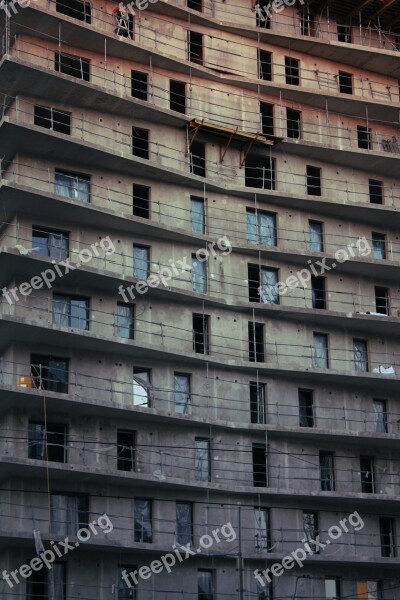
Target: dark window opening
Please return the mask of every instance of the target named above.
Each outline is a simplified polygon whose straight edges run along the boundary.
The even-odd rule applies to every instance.
[[[261,132],[262,130],[263,135],[270,136],[274,136],[274,106],[271,104],[263,102],[260,102]]]
[[[260,424],[265,424],[266,422],[265,390],[265,383],[250,382],[249,385],[250,399],[250,403],[251,423]]]
[[[305,547],[307,552],[311,552],[315,554],[319,553],[319,549],[317,541],[316,542],[319,532],[318,513],[313,511],[303,511],[303,527],[305,536]]]
[[[287,137],[294,139],[299,139],[301,136],[301,112],[297,110],[288,108],[286,109],[287,123]]]
[[[258,57],[259,75],[259,79],[266,81],[272,81],[272,53],[264,50],[258,49]]]
[[[132,130],[132,154],[135,156],[146,159],[149,159],[149,130],[141,128],[133,127]]]
[[[327,309],[326,292],[326,278],[318,276],[311,276],[312,298],[312,307],[315,309]]]
[[[90,203],[91,189],[91,176],[86,174],[78,173],[59,169],[55,169],[55,193],[62,196],[71,198],[72,199]]]
[[[191,145],[190,152],[190,171],[192,174],[204,177],[206,176],[206,166],[205,147],[205,143],[197,141],[193,141]]]
[[[389,289],[384,287],[375,286],[375,296],[376,312],[380,314],[389,315],[390,313],[389,293]]]
[[[66,259],[69,255],[69,234],[64,232],[53,230],[43,229],[38,226],[32,226],[32,246],[36,253],[57,259]]]
[[[375,424],[374,430],[375,432],[384,433],[388,433],[388,423],[387,406],[387,402],[385,399],[381,399],[373,398],[374,420],[374,426]]]
[[[188,34],[188,60],[191,62],[202,65],[203,63],[203,34],[197,32],[189,31]]]
[[[299,410],[299,423],[301,427],[314,427],[314,419],[313,394],[313,390],[301,389],[298,390]]]
[[[115,315],[114,329],[114,333],[116,337],[127,339],[134,339],[135,329],[135,306],[123,302],[117,303]]]
[[[265,304],[279,304],[278,281],[278,270],[273,268],[261,267],[258,265],[248,264],[248,276],[249,298],[249,302],[261,302]]]
[[[170,80],[170,109],[182,114],[186,114],[186,86],[185,82],[174,80]]]
[[[337,27],[337,31],[338,41],[346,43],[352,43],[352,26],[347,24],[339,24],[338,22]]]
[[[266,444],[254,443],[252,446],[253,472],[253,485],[256,487],[267,487],[267,449]]]
[[[207,315],[193,313],[193,346],[194,352],[202,354],[209,354],[210,352],[209,327],[210,317]]]
[[[357,130],[358,148],[362,149],[371,150],[372,148],[372,143],[371,128],[363,126],[357,126]]]
[[[198,589],[197,600],[214,600],[214,572],[209,569],[198,569],[197,574],[197,579]]]
[[[65,15],[90,24],[91,22],[91,3],[78,0],[56,0],[56,11],[60,13]]]
[[[68,359],[62,358],[55,358],[48,356],[33,354],[31,356],[31,374],[36,388],[59,393],[68,393]]]
[[[339,89],[340,93],[347,94],[353,94],[353,75],[350,73],[339,71],[338,77],[339,85]]]
[[[297,86],[300,85],[300,61],[294,58],[285,56],[285,74],[286,84],[293,85]]]
[[[152,518],[152,501],[148,499],[135,498],[134,503],[134,530],[135,542],[152,543],[153,539]]]
[[[147,101],[148,99],[148,74],[140,71],[132,70],[131,73],[131,96],[135,98],[140,100]]]
[[[133,215],[139,217],[147,219],[151,218],[150,217],[150,187],[145,186],[137,184],[133,184]]]
[[[90,81],[90,60],[77,56],[63,53],[55,52],[55,70],[64,74],[79,78],[86,81]]]
[[[307,181],[307,191],[308,195],[321,196],[322,191],[321,184],[321,168],[311,166],[307,165],[307,175],[306,173]]]
[[[249,302],[260,302],[260,269],[259,265],[254,265],[248,264],[248,284],[249,298]]]
[[[380,526],[381,548],[381,553],[382,557],[389,558],[394,558],[397,554],[397,550],[395,540],[395,529],[394,520],[391,518],[380,518]]]
[[[264,343],[264,325],[260,323],[248,322],[248,328],[249,350],[249,362],[264,362],[265,358]]]
[[[372,254],[373,258],[380,259],[386,259],[387,255],[386,250],[386,235],[382,233],[376,232],[372,232]]]
[[[369,191],[370,203],[378,204],[382,205],[383,203],[383,182],[381,181],[370,179],[369,182]]]
[[[81,330],[89,330],[90,315],[89,312],[89,301],[87,298],[74,296],[67,296],[55,294],[53,296],[52,308],[53,312],[53,323],[57,326],[80,329]]]
[[[66,563],[53,562],[51,570],[44,569],[40,571],[33,571],[29,578],[26,579],[26,600],[51,600],[55,599],[60,600],[65,600],[66,596]]]
[[[375,493],[375,488],[374,465],[374,459],[371,457],[360,457],[360,465],[361,487],[361,493]]]
[[[131,430],[123,430],[117,429],[117,469],[121,471],[127,471],[131,472],[135,471],[136,463],[135,464],[136,444],[136,432]]]
[[[70,135],[71,131],[71,113],[44,106],[35,105],[34,110],[34,124],[60,133]]]
[[[138,570],[138,566],[131,564],[118,564],[118,592],[115,600],[137,600],[137,587],[132,578],[128,581],[129,587],[123,576],[124,571],[127,573],[132,573]]]
[[[334,454],[330,452],[320,452],[319,456],[320,468],[320,473],[321,491],[335,491],[334,465]]]
[[[309,7],[305,7],[300,14],[300,31],[301,35],[306,36],[315,36],[315,16],[310,13]]]
[[[368,350],[367,343],[365,340],[355,339],[353,341],[354,361],[354,365],[356,370],[366,372],[369,370],[368,355]]]
[[[323,222],[309,220],[309,249],[314,252],[324,252],[324,239]]]
[[[256,18],[256,26],[267,29],[271,29],[271,19],[270,4],[269,0],[259,0],[255,6]]]
[[[202,0],[187,0],[187,7],[190,9],[195,10],[199,12],[202,12],[203,9],[202,4]]]
[[[246,187],[251,187],[271,190],[275,190],[276,186],[276,163],[275,158],[271,157],[253,156],[246,157],[245,168],[245,183]]]
[[[64,425],[60,425],[52,423],[47,423],[47,431],[44,423],[40,422],[29,422],[28,429],[28,459],[46,460],[54,462],[67,463],[67,427]]]
[[[132,14],[128,14],[125,9],[124,11],[118,11],[115,13],[116,23],[116,27],[114,33],[121,37],[124,37],[133,40],[134,38],[134,19]]]

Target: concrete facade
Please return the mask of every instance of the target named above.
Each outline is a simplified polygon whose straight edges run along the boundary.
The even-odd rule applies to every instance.
[[[355,2],[299,3],[273,15],[270,28],[257,26],[255,8],[244,0],[160,1],[136,12],[126,36],[116,14],[117,2],[37,1],[2,19],[0,64],[2,175],[0,189],[0,433],[0,593],[3,600],[343,600],[350,598],[393,600],[399,598],[399,345],[400,179],[398,17],[399,2]],[[41,552],[40,538],[47,550],[68,537],[74,547],[53,566],[24,575],[18,570]],[[188,544],[195,554],[140,578],[137,585],[127,586],[120,573],[145,567]],[[266,583],[267,571],[297,550],[308,558],[271,574],[271,584]],[[99,522],[86,541],[77,536],[78,530]],[[173,90],[176,81],[184,91],[184,106]],[[104,514],[113,525],[109,532],[99,524]],[[311,533],[327,545],[316,552]],[[282,285],[274,296],[271,281]],[[132,87],[138,72],[142,87]],[[270,60],[265,71],[259,61]]]

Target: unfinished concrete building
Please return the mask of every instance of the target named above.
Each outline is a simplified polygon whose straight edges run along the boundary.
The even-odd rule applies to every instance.
[[[8,600],[342,600],[351,598],[394,600],[400,597],[399,538],[399,280],[400,139],[399,134],[400,24],[398,0],[317,0],[254,5],[251,0],[155,0],[123,6],[108,0],[34,0],[30,3],[2,5],[0,81],[1,119],[0,386],[1,599]],[[68,536],[72,549],[56,558],[51,568],[19,568]],[[143,568],[183,545],[195,553],[153,573]],[[267,580],[268,570],[300,548],[308,553],[303,565],[287,562]],[[87,529],[106,514],[113,528]],[[135,583],[122,575],[140,570]]]

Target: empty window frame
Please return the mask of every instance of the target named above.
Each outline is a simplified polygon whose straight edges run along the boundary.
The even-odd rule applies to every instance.
[[[340,580],[337,578],[325,578],[325,600],[341,600],[341,589]]]
[[[324,252],[324,236],[323,223],[318,221],[309,220],[309,250],[313,252]]]
[[[39,105],[35,105],[34,110],[34,124],[63,134],[70,135],[71,131],[71,113],[53,108]]]
[[[321,177],[322,179],[322,172],[321,168],[307,165],[306,170],[306,177],[307,193],[308,195],[321,196],[322,192]]]
[[[66,577],[66,563],[54,562],[51,567],[51,570],[33,571],[29,578],[26,579],[26,600],[66,600],[66,588],[67,584]]]
[[[139,498],[135,498],[134,503],[134,532],[135,542],[152,543],[153,539],[152,514],[152,501],[149,499]]]
[[[137,245],[133,245],[133,276],[138,278],[142,280],[147,280],[150,275],[150,247],[146,246]]]
[[[374,462],[374,458],[372,457],[365,456],[360,458],[360,467],[361,489],[361,493],[375,493],[375,483]]]
[[[264,50],[258,49],[258,65],[259,79],[266,81],[272,81],[272,53]]]
[[[208,438],[195,437],[195,478],[197,481],[210,482],[211,480],[211,440]]]
[[[345,94],[353,94],[353,75],[350,73],[342,71],[339,71],[338,76],[338,82],[339,92]]]
[[[285,76],[286,84],[298,86],[300,85],[300,60],[291,57],[285,56]]]
[[[202,65],[203,63],[203,34],[196,32],[192,31],[188,31],[188,60],[191,62]]]
[[[28,426],[28,459],[47,460],[52,462],[67,463],[67,426],[53,423],[47,423],[47,432],[44,422],[30,422]]]
[[[247,157],[245,163],[245,183],[246,187],[251,187],[271,190],[275,190],[276,186],[276,159],[273,157],[252,155]]]
[[[386,399],[379,399],[373,398],[374,422],[374,431],[381,433],[388,433],[388,422],[387,407],[387,403]]]
[[[380,518],[379,522],[380,526],[381,552],[381,556],[387,558],[392,558],[396,557],[397,553],[396,543],[395,538],[395,523],[393,518],[386,518]]]
[[[264,324],[252,322],[248,322],[248,329],[249,351],[249,362],[265,362],[264,335]]]
[[[197,600],[215,600],[214,591],[215,587],[214,580],[214,572],[210,569],[197,569],[197,583],[198,589]]]
[[[55,230],[43,229],[38,226],[32,226],[32,246],[35,252],[41,255],[57,259],[66,259],[69,255],[69,234],[67,233]]]
[[[350,43],[352,43],[352,26],[349,24],[345,24],[337,23],[337,37],[339,42]]]
[[[89,497],[86,495],[76,495],[64,493],[51,493],[50,500],[52,533],[58,535],[71,535],[75,536],[81,527],[87,526],[89,513]]]
[[[286,108],[287,132],[287,137],[294,139],[301,139],[301,112],[297,110],[289,108]]]
[[[136,432],[132,430],[117,429],[117,469],[121,471],[134,472],[136,469]]]
[[[305,389],[298,389],[299,415],[299,423],[300,427],[314,427],[314,403],[313,390]]]
[[[273,600],[273,582],[272,579],[269,583],[265,582],[265,586],[263,582],[262,584],[257,578],[256,585],[256,600]]]
[[[261,131],[263,135],[270,136],[274,136],[274,105],[264,102],[260,102],[260,119]]]
[[[372,133],[371,128],[364,126],[357,126],[357,132],[358,148],[361,149],[371,150],[372,148]]]
[[[134,38],[134,18],[132,14],[128,14],[126,10],[122,11],[120,10],[115,13],[116,25],[114,32],[118,36],[127,38],[133,40]]]
[[[174,375],[174,400],[175,412],[182,414],[190,414],[191,398],[191,374],[175,372]]]
[[[358,371],[366,372],[369,370],[368,357],[368,350],[367,341],[359,339],[354,339],[353,342],[354,364],[355,370]]]
[[[149,160],[149,130],[144,128],[132,127],[132,154],[137,157]]]
[[[65,15],[90,24],[91,22],[91,3],[79,0],[56,0],[56,11],[60,13]]]
[[[321,451],[319,454],[320,476],[321,491],[335,491],[334,461],[334,454],[330,452]]]
[[[327,334],[315,333],[313,335],[313,368],[329,368],[329,357],[328,336]]]
[[[193,313],[193,349],[195,353],[206,354],[210,354],[210,319],[209,315],[205,315],[196,313]]]
[[[116,600],[137,600],[137,587],[132,579],[132,577],[129,581],[129,586],[124,577],[123,576],[124,572],[129,574],[137,571],[137,566],[132,564],[118,564],[118,578],[117,589],[118,591]]]
[[[250,410],[250,417],[251,423],[258,424],[266,424],[266,387],[265,383],[249,382]]]
[[[148,101],[148,74],[144,72],[135,70],[131,70],[131,96],[144,101]]]
[[[373,258],[377,259],[381,259],[385,260],[387,258],[386,247],[386,234],[377,232],[372,232],[372,254]]]
[[[170,79],[169,83],[170,97],[170,109],[182,114],[186,114],[186,86],[185,82]]]
[[[187,7],[190,9],[195,10],[199,12],[202,12],[203,8],[202,4],[202,0],[187,0]]]
[[[382,181],[371,179],[369,179],[369,195],[370,203],[383,205],[384,201],[384,186]]]
[[[315,36],[315,17],[310,11],[310,7],[304,7],[300,13],[300,31],[301,35],[306,36]]]
[[[90,202],[90,193],[91,195],[90,186],[91,179],[90,175],[78,173],[59,169],[55,169],[55,194],[88,203]]]
[[[256,20],[256,26],[267,29],[271,29],[271,13],[269,9],[270,5],[268,0],[258,0],[255,6]]]
[[[34,384],[36,388],[59,393],[68,393],[69,363],[68,359],[64,358],[58,358],[44,355],[32,354],[31,357],[31,373],[33,378]]]
[[[55,55],[55,71],[78,78],[86,81],[90,81],[90,60],[85,58],[74,55],[64,53],[56,52]]]
[[[207,265],[205,261],[200,261],[196,254],[192,254],[192,291],[199,293],[207,293],[208,288]]]
[[[53,314],[53,324],[64,327],[74,328],[82,330],[89,330],[90,315],[89,310],[89,299],[76,296],[68,296],[56,294],[53,294],[52,308]]]
[[[115,318],[115,336],[120,338],[129,339],[134,339],[134,306],[124,303],[117,303],[116,307]]]
[[[246,211],[246,237],[247,243],[256,245],[275,246],[277,245],[277,217],[275,213],[273,213],[247,208]]]
[[[151,381],[151,370],[146,368],[138,367],[133,367],[133,405],[138,406],[149,407],[151,403],[151,392],[152,388]]]
[[[320,310],[321,309],[327,309],[326,277],[316,276],[311,276],[312,301],[312,308]]]
[[[206,147],[205,142],[193,141],[190,148],[189,158],[190,162],[190,172],[195,175],[202,177],[206,177]]]
[[[390,305],[389,292],[389,288],[385,288],[377,285],[375,287],[375,308],[376,312],[382,315],[390,315]]]
[[[255,532],[255,546],[256,552],[269,551],[271,550],[271,538],[270,515],[270,509],[266,508],[260,508],[256,507],[254,510]]]
[[[137,184],[133,184],[133,215],[139,217],[147,219],[151,218],[150,217],[150,187]]]
[[[260,443],[253,443],[252,446],[253,473],[253,485],[256,487],[267,487],[268,478],[267,475],[267,448],[266,444]]]
[[[265,267],[261,267],[258,265],[248,264],[248,277],[249,299],[250,302],[260,302],[264,304],[279,304],[279,296],[278,289],[279,273],[278,269]]]
[[[306,540],[305,544],[305,548],[307,552],[311,552],[315,554],[319,552],[318,546],[315,542],[319,533],[318,512],[312,511],[303,511],[303,524],[304,536]]]
[[[205,234],[205,201],[202,197],[194,196],[190,196],[190,205],[191,225],[192,231],[196,233]]]
[[[176,502],[176,540],[178,544],[182,545],[193,544],[193,504],[190,502]]]

